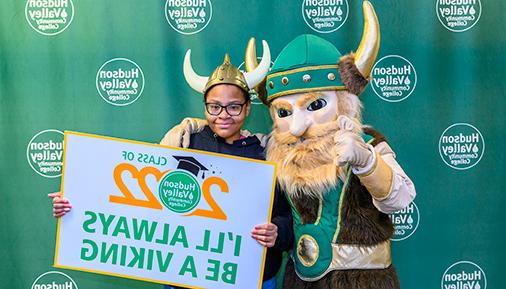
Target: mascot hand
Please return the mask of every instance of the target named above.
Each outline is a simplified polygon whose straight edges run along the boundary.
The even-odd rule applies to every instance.
[[[194,118],[185,118],[182,122],[171,129],[166,134],[160,143],[162,145],[172,146],[177,147],[188,148],[190,141],[190,136],[191,134],[200,132],[207,125],[207,121],[202,119]]]
[[[337,158],[335,163],[339,166],[343,166],[349,163],[354,168],[360,169],[366,167],[374,158],[372,148],[364,142],[358,131],[360,131],[357,124],[356,124],[349,118],[345,116],[339,116],[337,121],[338,121],[339,130],[335,133],[334,139],[336,146]]]

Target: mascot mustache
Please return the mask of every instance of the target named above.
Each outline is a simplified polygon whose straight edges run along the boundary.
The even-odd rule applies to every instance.
[[[308,127],[308,128],[301,136],[297,136],[293,135],[290,131],[283,132],[279,132],[276,126],[274,126],[272,136],[275,140],[278,145],[287,145],[291,147],[298,145],[310,144],[314,142],[322,141],[321,137],[322,138],[329,136],[332,138],[335,133],[340,129],[337,120],[337,115],[336,119],[322,124],[314,124]],[[354,123],[354,133],[360,134],[361,121],[356,118],[350,118]]]

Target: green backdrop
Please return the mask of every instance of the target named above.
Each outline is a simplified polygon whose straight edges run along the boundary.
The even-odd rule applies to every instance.
[[[59,190],[58,166],[35,158],[59,151],[53,146],[62,140],[57,131],[70,130],[157,143],[167,130],[186,116],[203,117],[202,97],[188,87],[182,74],[183,55],[191,47],[194,67],[198,73],[208,75],[222,60],[226,51],[234,64],[239,66],[243,60],[245,46],[251,36],[268,41],[274,58],[288,42],[301,33],[314,33],[332,42],[344,53],[356,50],[364,26],[360,0],[275,0],[196,0],[192,1],[74,0],[2,1],[0,12],[0,217],[0,288],[30,289],[56,280],[58,275],[49,271],[63,272],[73,279],[77,288],[161,288],[157,284],[67,270],[56,270],[52,267],[56,227],[47,193]],[[396,152],[398,161],[415,183],[419,195],[407,211],[392,215],[398,230],[392,245],[394,263],[398,270],[403,288],[411,289],[446,288],[465,289],[506,288],[503,263],[506,253],[500,249],[505,243],[505,144],[505,97],[506,33],[504,33],[506,2],[497,0],[433,0],[415,1],[384,0],[373,1],[382,29],[381,48],[373,76],[384,81],[383,85],[370,85],[361,97],[364,104],[364,120],[385,134]],[[127,90],[131,100],[125,102],[110,100],[99,84],[114,80],[126,82],[136,79],[137,90]],[[246,127],[255,132],[269,132],[271,123],[266,106],[255,104]],[[112,76],[112,71],[136,69],[132,62],[136,63],[143,75],[130,78]]]

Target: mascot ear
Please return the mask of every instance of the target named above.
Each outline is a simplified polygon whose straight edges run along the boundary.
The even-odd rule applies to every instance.
[[[354,54],[352,53],[340,58],[338,65],[338,69],[341,80],[346,87],[347,91],[356,96],[360,95],[367,85],[369,80],[364,77],[360,72],[355,64],[354,58]]]
[[[343,83],[347,88],[349,92],[358,96],[364,89],[367,85],[369,80],[370,74],[379,50],[380,38],[380,29],[378,20],[372,4],[368,1],[363,1],[364,25],[364,29],[362,39],[356,52],[343,56],[339,61],[338,68],[340,77]]]

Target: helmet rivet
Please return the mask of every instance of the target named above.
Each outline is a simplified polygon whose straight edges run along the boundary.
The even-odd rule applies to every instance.
[[[287,77],[283,77],[281,80],[281,81],[283,85],[287,85],[289,83],[289,79]]]
[[[269,81],[269,86],[272,90],[274,88],[274,84],[273,81]]]
[[[311,81],[311,76],[309,74],[305,74],[305,76],[304,74],[302,78],[303,80],[303,81],[307,83]]]
[[[329,73],[327,76],[330,81],[334,81],[336,78],[335,74],[333,73]]]

